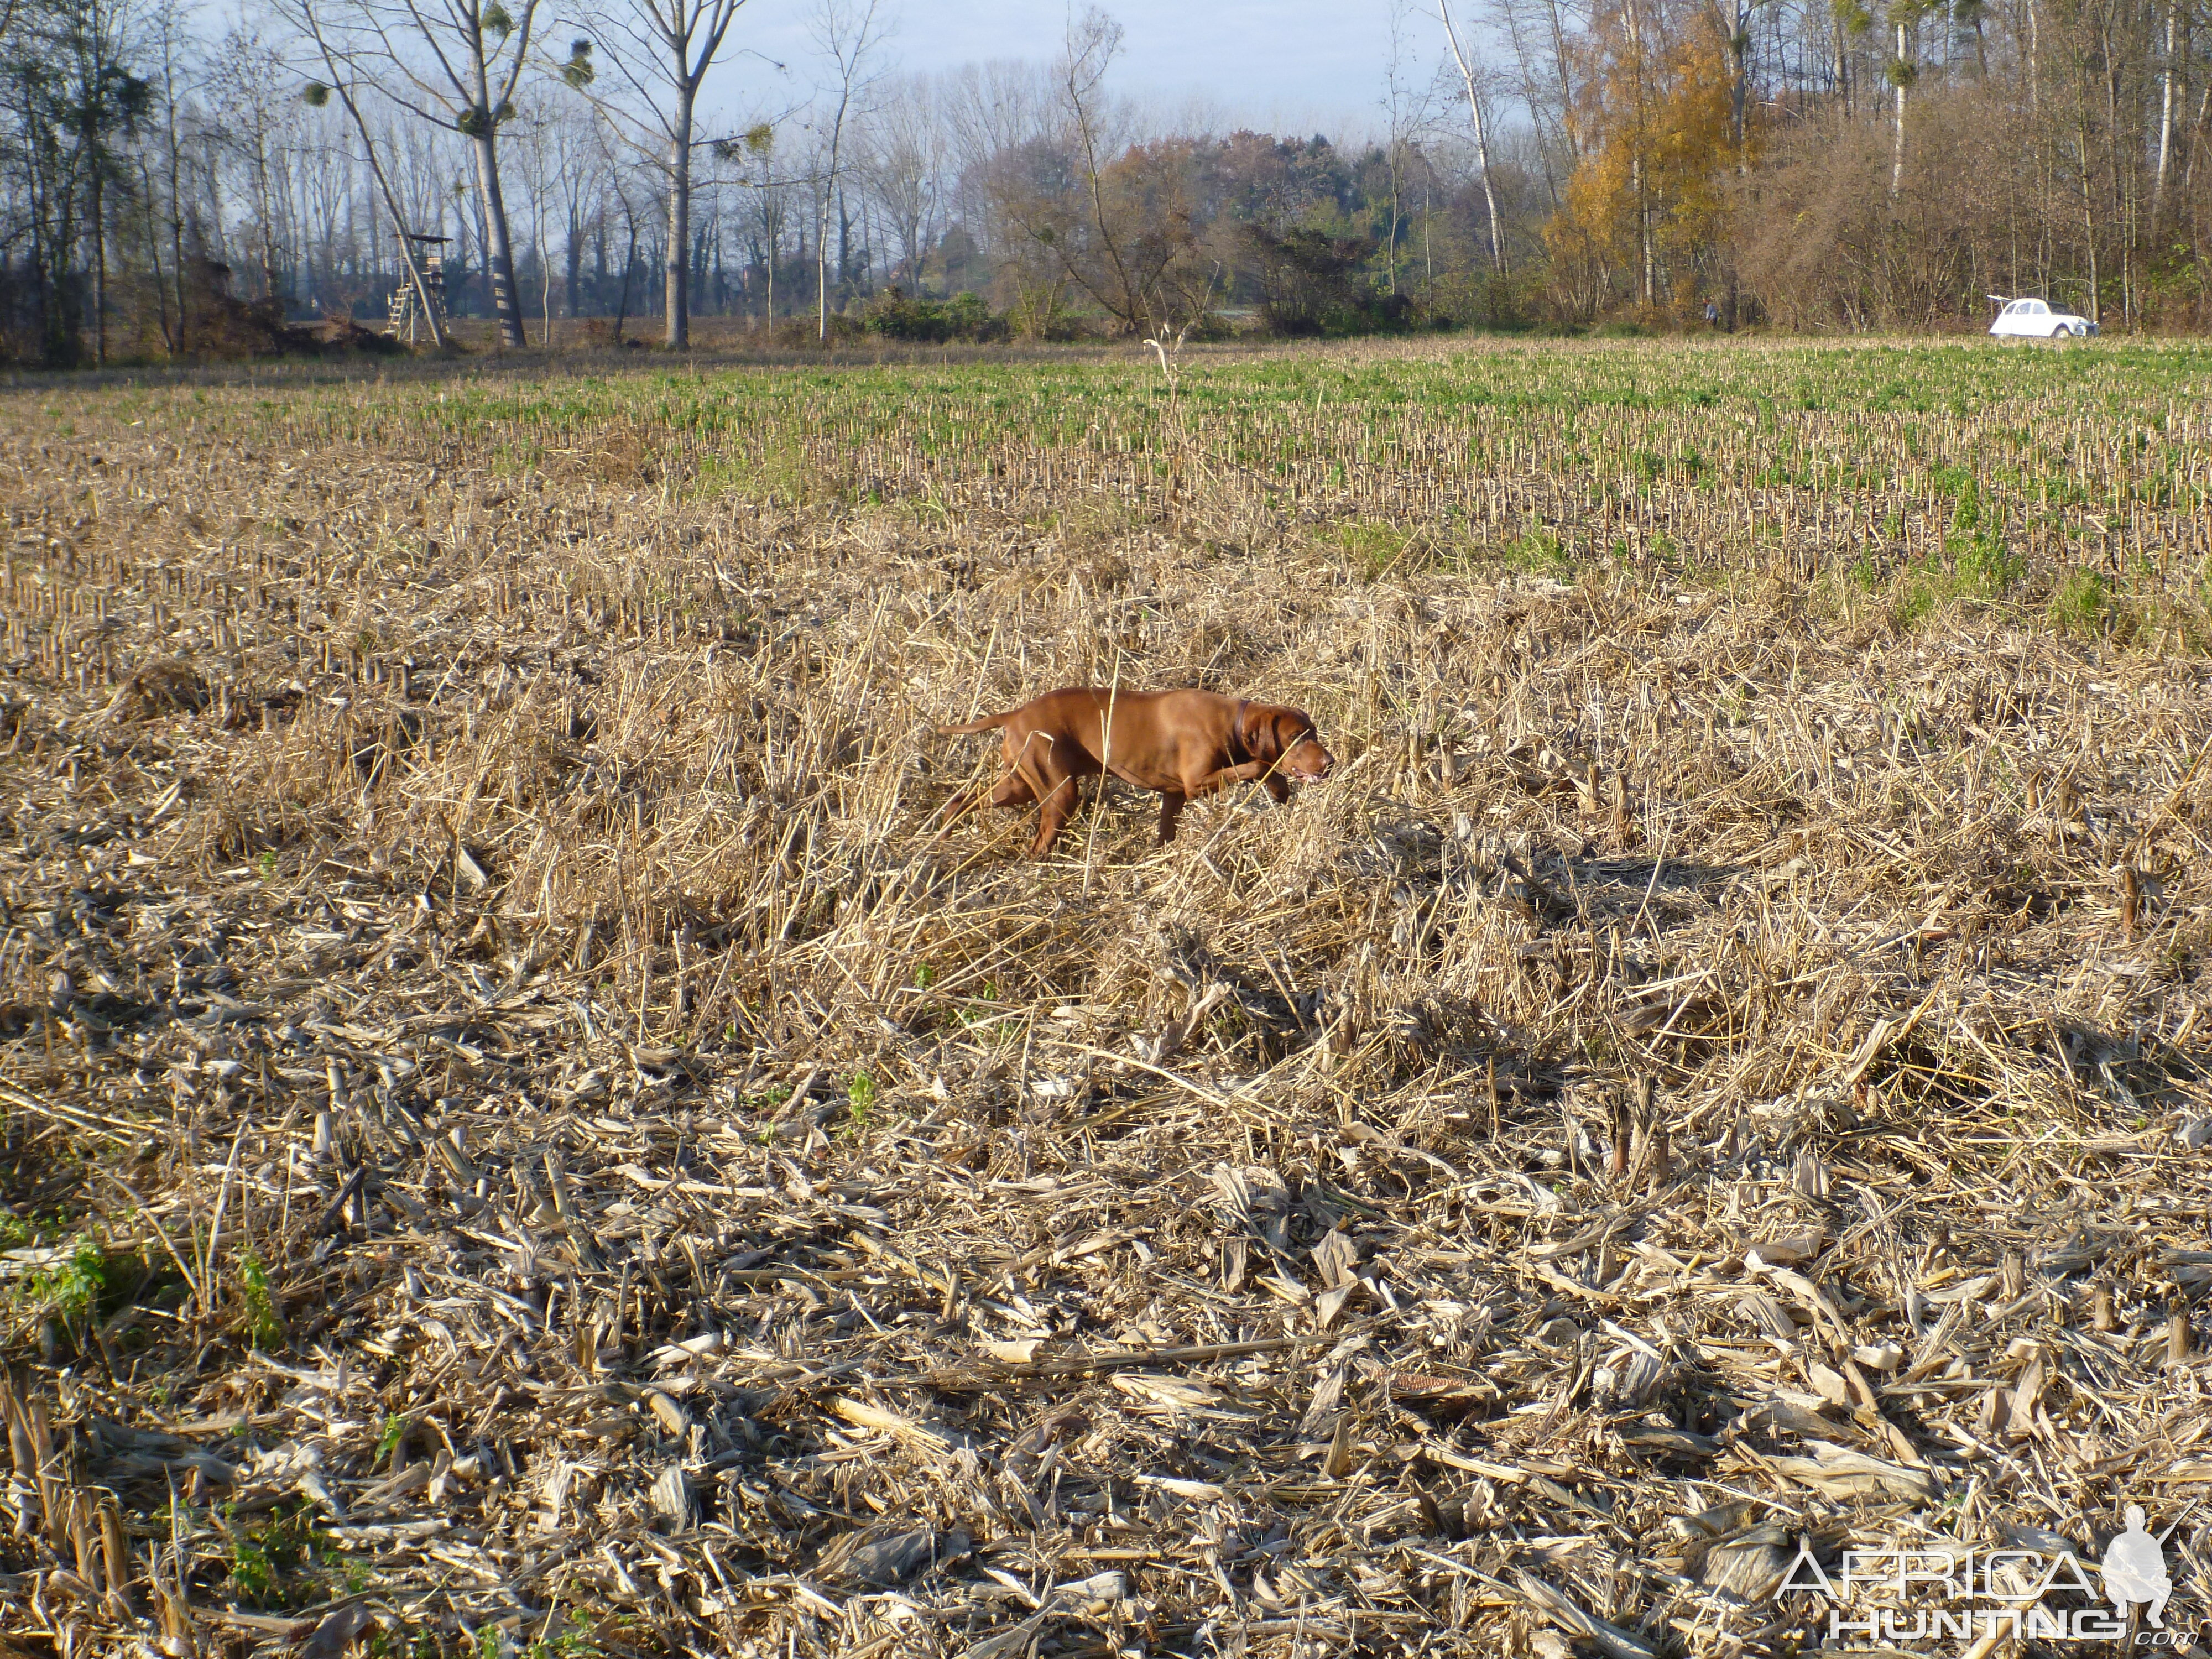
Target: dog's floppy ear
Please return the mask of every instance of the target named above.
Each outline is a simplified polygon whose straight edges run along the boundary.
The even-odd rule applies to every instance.
[[[1262,763],[1272,763],[1281,757],[1282,750],[1276,711],[1255,705],[1247,705],[1239,721],[1238,739],[1250,760]]]

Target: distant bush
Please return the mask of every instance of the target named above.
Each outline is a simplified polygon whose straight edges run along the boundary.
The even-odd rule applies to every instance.
[[[1402,331],[1412,321],[1412,303],[1407,296],[1382,291],[1364,269],[1378,246],[1372,238],[1332,238],[1316,230],[1297,228],[1279,234],[1257,224],[1244,227],[1246,246],[1261,294],[1261,317],[1270,332],[1288,337],[1340,336]]]
[[[1099,332],[1101,319],[1077,313],[1067,305],[1066,281],[1036,280],[1034,274],[1016,271],[1003,278],[1000,286],[1007,303],[1000,319],[1011,335],[1030,341],[1066,342],[1091,337]]]
[[[1510,276],[1489,270],[1466,270],[1439,275],[1431,283],[1424,283],[1431,319],[1438,325],[1509,332],[1526,331],[1548,320],[1554,324],[1560,320],[1547,304],[1541,270],[1531,272],[1524,269]]]
[[[810,311],[782,317],[767,325],[756,324],[747,335],[748,344],[784,349],[832,349],[857,343],[864,336],[864,325],[859,318],[836,312],[828,313],[826,340],[819,314]]]
[[[617,319],[602,317],[586,317],[570,320],[564,325],[573,343],[579,349],[592,350],[619,349],[638,349],[646,348],[647,341],[635,331],[626,336],[621,332]]]
[[[981,297],[972,292],[961,292],[941,302],[921,297],[909,297],[895,286],[869,307],[864,316],[866,331],[886,338],[908,342],[942,343],[956,340],[978,342],[1003,337],[1008,332],[1004,320],[993,318]]]
[[[179,358],[214,361],[404,355],[406,348],[388,335],[356,324],[349,310],[330,310],[317,322],[289,322],[278,299],[242,299],[232,292],[229,266],[197,257],[188,261],[185,275],[185,320],[179,329],[173,307],[174,288],[133,275],[120,277],[109,291],[107,361],[112,364]],[[90,299],[82,283],[73,277],[41,284],[35,272],[22,264],[0,264],[0,364],[64,369],[88,365],[93,356]]]

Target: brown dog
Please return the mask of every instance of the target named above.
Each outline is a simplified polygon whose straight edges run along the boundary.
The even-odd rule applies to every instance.
[[[939,728],[943,734],[963,734],[1002,728],[1006,774],[993,790],[971,790],[948,804],[945,820],[984,804],[1002,807],[1039,802],[1042,817],[1030,856],[1044,857],[1075,809],[1079,779],[1107,772],[1136,787],[1163,793],[1158,840],[1172,840],[1179,815],[1188,800],[1238,781],[1259,781],[1279,805],[1288,799],[1287,781],[1314,781],[1327,777],[1335,765],[1309,715],[1297,708],[1253,702],[1200,690],[1133,691],[1083,687],[1058,690],[1011,710],[976,721]]]

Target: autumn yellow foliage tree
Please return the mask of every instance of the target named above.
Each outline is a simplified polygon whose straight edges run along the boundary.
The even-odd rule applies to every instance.
[[[1735,119],[1737,74],[1727,16],[1711,7],[1655,0],[1615,0],[1599,9],[1581,46],[1580,84],[1570,113],[1577,160],[1561,202],[1544,232],[1561,299],[1577,313],[1589,316],[1625,298],[1650,311],[1699,302],[1716,286],[1717,254],[1723,240],[1727,177],[1749,163],[1755,129]]]

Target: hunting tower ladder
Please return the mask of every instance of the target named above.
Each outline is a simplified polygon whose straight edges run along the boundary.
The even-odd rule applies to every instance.
[[[445,307],[441,247],[449,238],[409,233],[404,239],[416,245],[416,253],[430,307],[434,313],[434,328],[422,314],[422,307],[412,280],[404,276],[391,296],[388,334],[414,345],[419,328],[428,331],[434,339],[445,331],[448,319]]]

